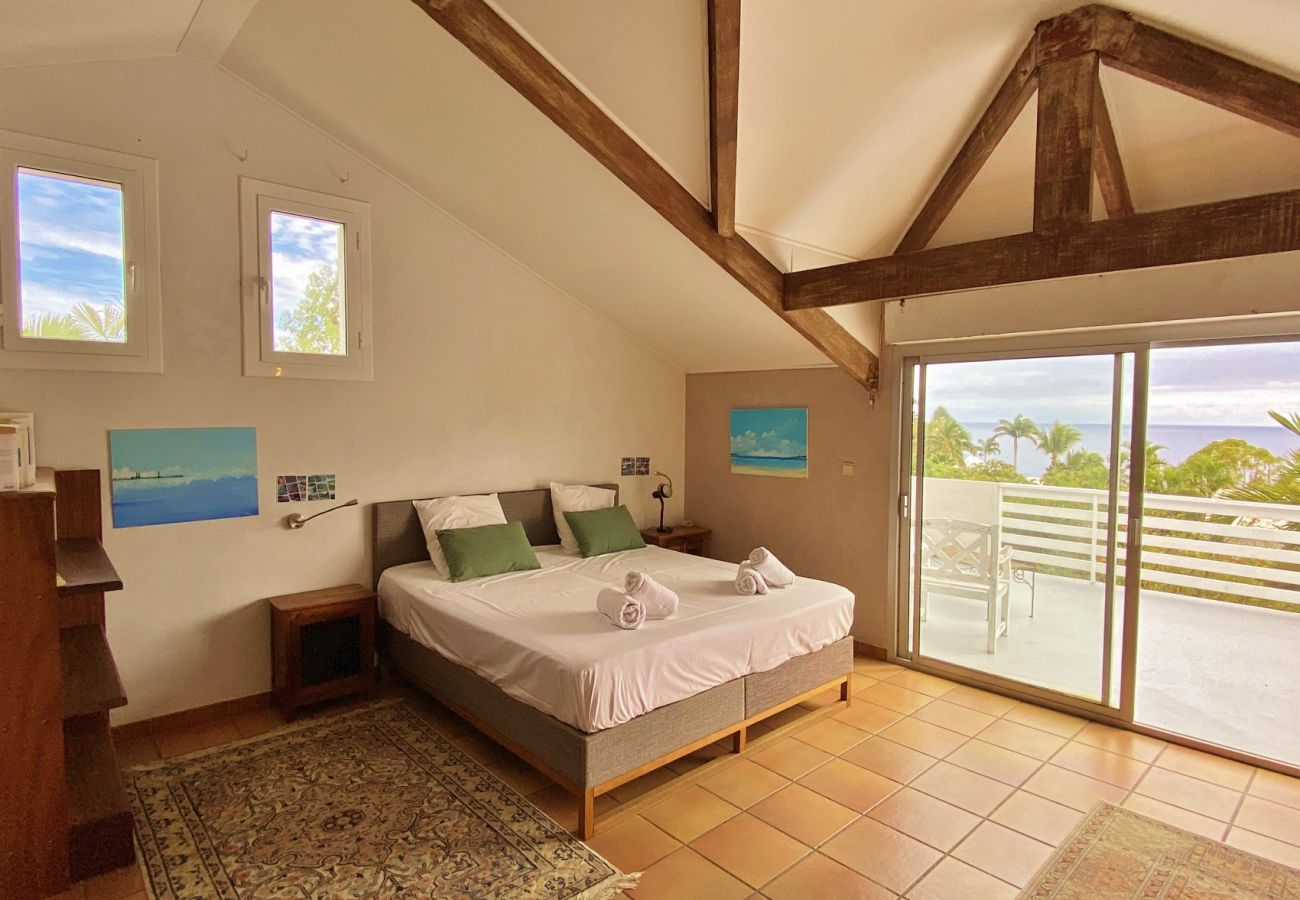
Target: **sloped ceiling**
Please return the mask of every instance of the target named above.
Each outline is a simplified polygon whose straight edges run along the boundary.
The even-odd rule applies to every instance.
[[[825,364],[823,358],[407,0],[45,0],[0,5],[0,60],[7,65],[173,52],[182,44],[217,48],[221,66],[365,154],[565,291],[655,347],[689,372]],[[745,0],[742,27],[737,216],[739,231],[783,271],[890,253],[992,95],[1038,21],[1079,5],[1078,0],[915,0],[902,2]],[[708,196],[706,5],[702,0],[494,0],[504,14],[707,206]],[[1103,69],[1104,85],[1137,209],[1157,209],[1300,186],[1300,141],[1116,71]],[[1283,0],[1125,0],[1123,7],[1161,27],[1295,78],[1300,76],[1300,3]],[[1027,230],[1031,209],[1034,130],[1032,101],[931,243],[947,244]],[[878,339],[875,309],[842,306],[831,312],[874,348]]]

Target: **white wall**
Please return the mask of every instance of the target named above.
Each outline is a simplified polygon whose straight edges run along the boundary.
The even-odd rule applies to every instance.
[[[619,456],[640,454],[683,482],[684,373],[540,279],[401,185],[232,77],[202,62],[172,58],[5,70],[0,76],[3,127],[157,158],[160,166],[164,375],[0,371],[0,407],[35,411],[42,465],[107,468],[108,429],[187,426],[257,426],[262,515],[251,518],[113,530],[105,491],[106,544],[127,588],[108,597],[108,632],[131,703],[114,716],[121,723],[269,690],[269,617],[262,597],[356,580],[368,581],[367,510],[342,510],[291,533],[279,524],[286,512],[323,510],[328,504],[276,504],[273,494],[276,473],[336,472],[340,496],[368,502],[450,492],[537,487],[551,480],[619,480],[635,517],[647,525],[657,512],[651,478],[616,478]],[[375,367],[374,383],[277,380],[240,377],[237,178],[240,174],[368,200],[372,204]],[[681,489],[668,514],[681,515]]]

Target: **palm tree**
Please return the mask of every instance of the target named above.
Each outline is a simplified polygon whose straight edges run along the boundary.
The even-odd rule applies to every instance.
[[[75,305],[70,313],[71,317],[81,331],[83,339],[104,342],[124,342],[126,338],[126,323],[122,307],[115,303],[109,303],[99,307],[83,302]]]
[[[1049,456],[1051,468],[1056,466],[1059,459],[1067,453],[1082,440],[1082,433],[1074,426],[1063,423],[1058,420],[1048,430],[1038,429],[1033,439],[1040,450]]]
[[[925,438],[927,460],[934,459],[948,462],[959,467],[964,467],[966,454],[975,451],[975,446],[968,430],[949,414],[943,406],[937,406],[931,420],[927,425]]]
[[[1245,501],[1300,505],[1300,449],[1293,449],[1285,456],[1267,483],[1253,482],[1249,485],[1223,491],[1221,495],[1228,498]],[[1300,413],[1286,415],[1270,409],[1269,414],[1280,425],[1300,437]],[[1300,522],[1294,521],[1284,526],[1289,530],[1300,531]]]
[[[986,464],[991,456],[997,456],[1001,454],[1001,449],[1000,444],[996,436],[991,436],[980,441],[975,444],[975,452]]]
[[[1021,439],[1028,438],[1032,440],[1039,430],[1033,420],[1028,417],[1017,414],[1013,420],[1001,419],[994,430],[994,436],[1009,436],[1013,442],[1013,467],[1018,469],[1018,459],[1019,443]]]
[[[22,333],[23,337],[59,340],[82,340],[81,331],[70,315],[51,312],[25,315],[22,325]]]

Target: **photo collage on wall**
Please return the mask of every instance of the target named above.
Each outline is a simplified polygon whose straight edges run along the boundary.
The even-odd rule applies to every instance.
[[[332,500],[336,498],[336,478],[334,473],[327,474],[297,475],[278,475],[276,484],[277,502],[300,502],[322,500]]]
[[[641,457],[625,457],[621,458],[620,471],[620,476],[650,475],[650,457],[639,456]]]

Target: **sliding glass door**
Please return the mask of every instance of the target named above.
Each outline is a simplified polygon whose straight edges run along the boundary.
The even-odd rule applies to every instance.
[[[1293,705],[1300,686],[1300,340],[1167,346],[1147,345],[1052,355],[918,357],[903,361],[904,434],[900,484],[898,655],[942,674],[960,675],[1264,759],[1300,766]]]
[[[899,640],[914,659],[961,668],[1109,708],[1118,708],[1123,602],[1119,545],[1128,507],[1134,356],[1133,351],[1012,358],[914,360],[907,363],[912,424],[904,501],[907,536],[903,570],[909,574]]]

